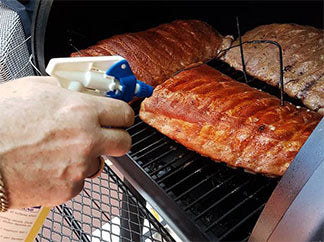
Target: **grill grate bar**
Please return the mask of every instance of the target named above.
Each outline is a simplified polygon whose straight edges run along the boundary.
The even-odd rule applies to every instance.
[[[193,206],[202,200],[213,192],[220,187],[231,181],[235,176],[236,178],[236,175],[232,175],[221,183],[216,186],[212,189],[207,192],[198,199],[194,201],[185,207],[184,210],[186,211]]]
[[[243,76],[240,76],[235,79],[240,82],[245,78]]]
[[[167,155],[171,153],[176,149],[173,148],[169,150],[168,150],[164,153],[155,158],[149,162],[143,165],[142,164],[142,168],[145,168],[150,165],[162,158]],[[141,156],[136,159],[137,160],[139,160],[143,157]]]
[[[262,203],[261,205],[250,214],[247,216],[237,224],[230,229],[224,234],[219,238],[219,241],[222,241],[225,237],[231,233],[237,228],[240,226],[246,221],[254,215],[262,210],[265,205],[265,203]],[[211,229],[210,228],[207,230],[206,228],[205,232],[207,232],[207,231]]]
[[[154,131],[154,132],[150,134],[147,136],[146,136],[142,139],[138,141],[131,145],[134,147],[144,141],[151,138],[153,136],[157,134],[158,133]]]
[[[249,235],[240,241],[243,242],[248,241],[251,235],[249,232]]]
[[[187,180],[194,176],[198,173],[199,173],[208,166],[206,165],[198,169],[189,175],[180,180],[174,184],[170,187],[165,190],[168,194],[168,192],[176,187]]]
[[[185,169],[185,168],[189,166],[196,161],[193,159],[192,159],[186,163],[185,166],[180,166],[175,169],[171,172],[166,175],[159,178],[157,178],[158,185],[159,184],[160,184],[164,182],[164,181],[172,176],[176,173],[180,171]],[[163,179],[160,179],[161,178]]]
[[[200,186],[202,184],[210,179],[216,175],[214,174],[213,174],[202,180],[200,182],[193,186],[189,189],[187,190],[183,193],[177,196],[174,200],[177,201],[181,199],[182,197],[186,195],[192,191],[196,188]]]
[[[160,184],[167,179],[177,172],[184,169],[196,161],[195,159],[194,161],[194,154],[190,153],[190,155],[189,156],[185,156],[180,158],[178,157],[176,158],[170,162],[166,164],[154,172],[153,174],[155,174],[163,169],[164,169],[170,165],[176,162],[177,162],[181,161],[186,162],[183,166],[180,166],[175,169],[169,173],[165,176],[161,177],[161,179],[157,178],[156,182],[157,181]]]
[[[132,126],[128,128],[125,129],[128,131],[129,131],[133,129],[142,124],[144,124],[144,123],[141,119],[140,121],[136,123]]]
[[[241,189],[250,182],[249,180],[245,182],[239,186],[235,188],[235,189],[228,193],[220,199],[218,201],[214,202],[212,206],[211,206],[206,209],[194,219],[195,221],[202,217],[204,215],[220,203],[227,198]]]
[[[180,161],[187,162],[189,160],[193,161],[193,156],[195,156],[191,154],[189,155],[180,157],[176,157],[174,158],[169,162],[165,164],[158,169],[149,174],[152,175],[154,175],[164,169],[173,164],[177,162],[182,162]],[[187,167],[185,166],[180,166],[173,171],[167,174],[169,175],[166,176],[171,176],[174,172],[180,169],[183,169]],[[164,178],[158,182],[160,183],[166,179],[166,177],[162,177]]]
[[[263,186],[256,191],[252,194],[243,200],[219,218],[206,228],[206,230],[208,230],[216,225],[222,220],[229,215],[234,211],[245,203],[253,197],[258,193],[269,185],[268,183],[267,185]],[[199,218],[195,218],[196,221]]]
[[[133,153],[132,154],[132,149],[131,152],[132,157],[134,157],[138,154],[142,152],[147,150],[153,146],[159,143],[163,140],[164,140],[164,137],[162,137],[162,138],[158,140],[143,148]]]
[[[146,156],[151,153],[153,153],[153,152],[167,144],[169,143],[166,141],[153,148],[149,150],[145,153],[144,153],[137,157],[134,157],[135,160],[142,160],[140,159]],[[150,161],[149,163],[151,163]],[[143,167],[144,169],[144,166]]]
[[[150,128],[148,127],[146,127],[142,129],[135,133],[131,135],[132,138],[144,132]]]

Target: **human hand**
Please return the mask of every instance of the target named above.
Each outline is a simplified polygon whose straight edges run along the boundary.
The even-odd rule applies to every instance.
[[[60,204],[70,199],[79,193],[83,189],[84,179],[98,172],[98,156],[104,154],[114,156],[121,156],[129,150],[131,145],[131,139],[129,135],[123,128],[132,125],[134,120],[134,112],[127,103],[110,98],[98,97],[71,91],[58,87],[56,79],[49,77],[29,77],[19,79],[0,85],[0,169],[8,195],[9,208],[18,208],[36,206],[52,206]]]

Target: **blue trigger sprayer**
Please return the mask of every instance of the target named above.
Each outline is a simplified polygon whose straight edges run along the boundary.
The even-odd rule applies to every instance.
[[[47,66],[46,71],[49,75],[57,78],[61,87],[77,91],[94,95],[105,96],[122,100],[126,102],[130,101],[135,97],[143,98],[151,96],[153,92],[153,88],[149,85],[137,80],[128,63],[127,60],[120,56],[100,56],[98,57],[90,57],[56,58],[51,59]]]

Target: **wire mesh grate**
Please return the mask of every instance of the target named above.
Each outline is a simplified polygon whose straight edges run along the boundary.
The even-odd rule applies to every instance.
[[[44,223],[35,241],[121,241],[173,241],[169,234],[138,199],[134,195],[112,169],[106,166],[100,177],[91,180],[87,179],[83,191],[76,197],[64,204],[53,208]]]

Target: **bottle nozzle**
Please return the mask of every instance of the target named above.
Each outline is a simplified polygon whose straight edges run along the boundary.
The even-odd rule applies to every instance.
[[[137,81],[137,85],[136,89],[137,89],[135,92],[135,96],[138,97],[150,97],[152,95],[153,91],[153,90],[152,86],[149,85],[142,82],[138,80]]]

